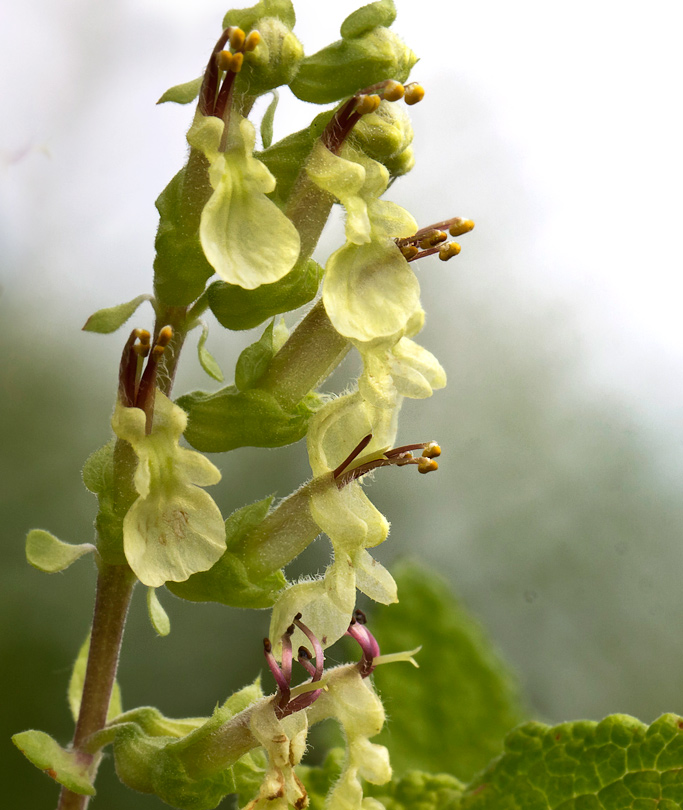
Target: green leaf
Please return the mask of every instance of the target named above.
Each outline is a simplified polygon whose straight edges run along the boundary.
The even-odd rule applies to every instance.
[[[274,115],[279,101],[279,93],[274,89],[272,93],[273,97],[264,114],[261,122],[260,129],[262,144],[264,149],[268,148],[272,144],[273,134]]]
[[[271,496],[260,501],[243,507],[232,514],[226,521],[226,533],[227,551],[210,570],[192,575],[188,580],[178,583],[166,582],[167,588],[175,595],[190,601],[210,601],[242,608],[264,608],[272,606],[278,594],[287,584],[282,572],[278,571],[256,580],[251,580],[247,569],[236,552],[245,536],[262,523],[268,512],[273,499]]]
[[[148,613],[152,626],[159,636],[167,636],[170,632],[170,619],[158,599],[155,588],[149,587],[147,593],[147,603]]]
[[[460,810],[593,810],[632,808],[657,808],[661,810],[678,810],[683,804],[683,718],[667,713],[649,726],[627,715],[612,715],[599,722],[583,721],[565,723],[552,727],[536,722],[527,723],[512,731],[505,741],[505,753],[469,785],[460,803]]]
[[[341,26],[340,31],[342,38],[347,39],[359,37],[376,27],[389,27],[394,21],[396,17],[396,10],[393,0],[377,0],[354,11],[345,19]]]
[[[94,774],[88,771],[92,761],[91,757],[63,749],[54,739],[44,732],[35,730],[30,730],[12,736],[12,741],[33,764],[70,791],[83,795],[95,795],[95,789],[92,783]]]
[[[273,338],[274,319],[266,328],[259,340],[244,349],[238,359],[235,371],[235,386],[242,391],[253,387],[263,375],[267,369],[275,353]]]
[[[319,405],[319,396],[310,393],[291,412],[285,411],[272,394],[256,389],[239,392],[235,386],[230,386],[214,393],[195,391],[180,397],[177,402],[188,414],[188,425],[184,436],[194,448],[203,452],[225,452],[242,446],[265,447],[279,447],[299,441],[305,435],[309,418]]]
[[[207,295],[210,308],[221,325],[232,330],[246,330],[259,325],[275,315],[297,309],[312,300],[316,295],[323,273],[323,268],[312,260],[295,264],[293,269],[280,280],[271,284],[264,284],[252,290],[247,290],[237,285],[229,284],[221,281],[215,282],[208,288]]]
[[[211,377],[219,382],[224,382],[224,375],[219,365],[209,351],[204,347],[209,333],[209,328],[207,324],[204,324],[201,335],[198,342],[198,356],[200,364],[206,373]]]
[[[81,647],[73,667],[67,693],[69,706],[74,722],[78,720],[85,679],[90,642],[90,633]],[[116,680],[112,690],[107,716],[107,722],[111,722],[115,718],[122,713],[122,701],[120,687]]]
[[[377,740],[390,747],[393,767],[399,772],[416,768],[434,772],[449,772],[462,779],[469,779],[501,751],[504,737],[523,717],[516,685],[482,629],[459,605],[444,580],[414,563],[404,563],[395,573],[400,603],[387,608],[376,608],[371,626],[386,653],[423,646],[418,658],[420,669],[397,665],[380,666],[375,673],[376,684],[390,707],[391,723]]]
[[[165,91],[156,104],[171,102],[179,104],[187,104],[192,102],[198,97],[203,79],[203,75],[190,81],[172,87]]]
[[[34,567],[46,573],[54,573],[64,570],[82,556],[97,549],[94,545],[87,543],[76,545],[63,542],[47,531],[35,529],[27,533],[26,544],[26,559]]]
[[[112,333],[119,329],[134,313],[144,301],[153,301],[153,296],[146,294],[142,294],[128,302],[115,306],[99,310],[90,316],[82,328],[83,331],[94,332],[104,334]]]

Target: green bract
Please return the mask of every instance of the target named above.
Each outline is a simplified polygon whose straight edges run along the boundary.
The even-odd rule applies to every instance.
[[[139,496],[127,513],[123,523],[124,548],[127,561],[136,575],[146,586],[158,587],[168,581],[183,581],[194,573],[210,568],[225,550],[225,531],[220,511],[210,496],[198,487],[216,484],[221,478],[219,470],[199,453],[180,447],[178,443],[187,423],[185,412],[157,390],[152,433],[147,435],[145,431],[146,416],[142,410],[117,404],[112,423],[115,434],[131,444],[138,459],[134,482]]]
[[[209,180],[213,191],[202,211],[199,231],[201,244],[207,260],[223,280],[249,290],[278,281],[291,270],[299,254],[300,241],[297,229],[265,194],[275,189],[275,180],[263,163],[253,157],[255,131],[251,122],[236,115],[232,117],[225,152],[219,149],[224,123],[215,117],[198,114],[187,136],[190,144],[207,158],[209,166]]]

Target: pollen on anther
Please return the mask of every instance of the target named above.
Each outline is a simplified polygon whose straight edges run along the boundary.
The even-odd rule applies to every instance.
[[[438,470],[438,462],[430,458],[421,457],[418,461],[418,473],[425,474],[434,471]]]
[[[417,256],[420,252],[418,247],[414,245],[406,245],[399,248],[403,256],[409,261]]]
[[[444,231],[438,230],[434,230],[427,233],[419,242],[419,247],[424,250],[435,246],[445,241],[449,237]]]
[[[442,451],[440,446],[435,442],[430,442],[425,448],[422,453],[422,457],[432,459],[440,456]]]
[[[247,52],[251,52],[260,44],[261,40],[261,34],[257,31],[252,31],[248,35],[244,44],[243,50]]]
[[[468,219],[456,218],[452,223],[449,229],[450,235],[454,237],[460,236],[471,231],[475,227],[475,223],[471,220]]]
[[[404,97],[405,93],[405,87],[400,83],[391,79],[387,84],[383,92],[384,99],[391,102],[397,101]]]
[[[374,94],[370,95],[361,95],[356,103],[355,112],[360,115],[365,115],[374,112],[379,107],[381,100],[379,95]]]
[[[404,98],[407,105],[411,106],[419,102],[424,98],[425,92],[423,87],[419,84],[415,83],[410,84],[405,86],[405,93]]]
[[[460,245],[456,242],[452,242],[440,248],[439,253],[439,257],[442,261],[446,261],[460,253],[461,249]]]
[[[229,38],[230,45],[233,50],[237,51],[241,50],[245,42],[246,36],[244,31],[238,27],[234,27],[231,32]]]
[[[155,345],[163,348],[167,346],[170,342],[173,336],[173,328],[167,325],[162,328],[159,333],[157,337]]]
[[[230,70],[235,73],[239,73],[241,70],[243,64],[244,56],[242,52],[234,53]]]
[[[230,51],[224,50],[218,53],[216,57],[216,61],[217,67],[221,70],[226,72],[230,71],[233,61],[233,55]]]

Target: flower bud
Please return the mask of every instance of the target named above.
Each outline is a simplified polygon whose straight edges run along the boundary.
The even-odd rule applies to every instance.
[[[298,73],[290,85],[293,93],[302,100],[320,104],[330,103],[354,94],[360,89],[388,79],[404,82],[417,60],[416,56],[395,33],[386,28],[376,27],[356,38],[342,39],[303,59],[300,64]]]
[[[349,138],[350,143],[359,148],[369,157],[382,163],[389,159],[395,159],[409,147],[413,139],[413,131],[410,119],[403,104],[382,101],[376,111],[363,116],[356,124]]]
[[[278,18],[268,16],[257,21],[254,27],[260,35],[260,39],[253,49],[245,54],[244,62],[235,87],[236,92],[251,96],[258,96],[282,85],[286,85],[293,79],[304,56],[303,47],[288,25]]]

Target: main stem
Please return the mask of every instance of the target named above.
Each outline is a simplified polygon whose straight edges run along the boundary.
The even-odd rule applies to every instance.
[[[113,566],[102,563],[99,571],[90,645],[81,705],[73,741],[73,748],[79,750],[90,735],[104,727],[114,684],[126,618],[134,585],[136,580],[128,566]],[[57,810],[85,810],[90,798],[62,787]],[[95,756],[83,753],[92,761]]]
[[[100,730],[106,725],[110,700],[116,676],[124,629],[133,589],[137,579],[127,564],[115,565],[100,561],[95,605],[82,699],[72,745],[75,750],[81,749],[91,735]],[[155,337],[164,325],[174,326],[173,339],[165,354],[158,378],[158,386],[166,395],[170,394],[180,353],[186,334],[186,308],[166,307],[158,315],[155,330]],[[60,794],[57,810],[86,810],[90,797],[75,793],[63,787]],[[123,465],[118,468],[120,475],[130,478],[135,466]],[[133,482],[121,481],[124,501],[128,484]],[[83,752],[82,756],[93,763],[96,756]]]

